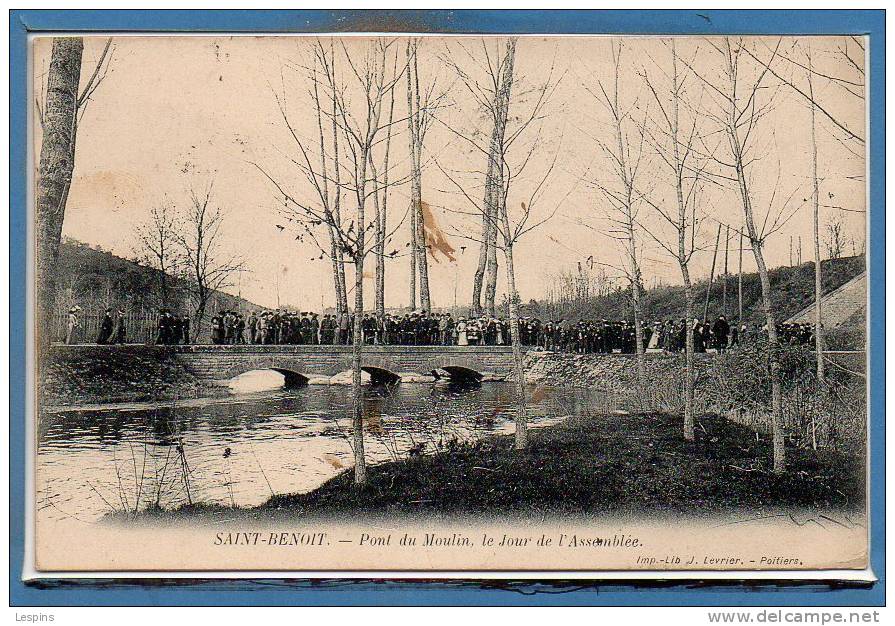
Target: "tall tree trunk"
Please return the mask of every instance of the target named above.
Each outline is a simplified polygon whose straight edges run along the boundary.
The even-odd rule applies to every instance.
[[[693,318],[694,302],[693,290],[687,263],[681,263],[681,270],[684,284],[685,298],[686,331],[685,348],[685,395],[684,418],[684,439],[690,441],[695,440],[695,426],[694,403],[695,392],[694,349],[694,337],[690,325]]]
[[[333,171],[334,193],[332,212],[333,225],[338,227],[341,223],[341,197],[339,144],[338,137],[339,129],[337,123],[337,104],[335,91],[333,91],[332,100]],[[334,266],[334,281],[336,312],[338,316],[348,312],[347,298],[347,289],[345,273],[344,251],[333,232]],[[333,61],[333,73],[335,70],[335,61]]]
[[[676,174],[676,189],[678,209],[678,260],[684,285],[685,297],[685,352],[686,362],[685,371],[684,438],[689,441],[695,440],[695,426],[694,403],[695,392],[694,349],[694,336],[690,326],[694,317],[694,307],[695,301],[688,263],[689,261],[686,248],[686,203],[684,198],[683,181],[684,172],[681,166],[677,136],[678,128],[678,103],[676,98],[673,107],[674,122],[673,137]],[[677,74],[675,62],[674,81],[677,86]],[[691,226],[695,231],[696,226],[695,221]]]
[[[329,240],[329,259],[330,257],[336,309],[338,315],[345,311],[340,298],[344,282],[344,274],[340,277],[341,265],[340,246],[333,211],[329,193],[329,182],[327,163],[326,140],[323,125],[322,107],[319,96],[317,74],[315,64],[312,82],[319,138],[319,143],[324,211],[328,222],[327,229]],[[334,124],[333,131],[334,166],[338,177],[338,141]],[[334,191],[337,197],[340,191],[337,182]]]
[[[762,291],[762,304],[767,326],[769,366],[771,382],[771,400],[773,443],[773,467],[775,473],[782,473],[785,469],[785,455],[782,407],[782,392],[780,382],[780,369],[778,353],[779,345],[776,328],[776,322],[771,300],[771,288],[768,271],[763,254],[763,245],[755,227],[753,211],[747,185],[738,138],[734,130],[731,142],[736,147],[734,155],[739,189],[743,205],[747,231],[759,274]]]
[[[626,115],[621,113],[619,105],[619,63],[621,48],[617,54],[613,46],[613,59],[615,64],[614,84],[611,103],[607,95],[607,103],[614,119],[614,127],[617,153],[613,156],[617,164],[617,169],[624,190],[617,207],[620,213],[629,266],[628,276],[631,286],[631,296],[635,329],[635,349],[638,380],[638,386],[642,392],[645,386],[645,357],[643,341],[641,293],[642,289],[641,269],[639,265],[635,227],[636,216],[634,207],[635,181],[635,174],[629,166],[627,141],[622,124]]]
[[[364,342],[363,330],[364,298],[363,290],[365,250],[365,209],[368,173],[372,173],[375,180],[375,168],[373,164],[373,148],[376,131],[380,129],[381,93],[375,104],[368,112],[365,136],[359,152],[360,162],[356,161],[354,174],[357,208],[355,217],[357,228],[353,258],[355,269],[355,280],[352,363],[352,423],[355,464],[354,476],[356,485],[363,485],[366,481],[366,468],[364,438],[364,413],[362,379],[362,354]],[[382,68],[379,80],[384,80],[385,67],[385,52],[383,47]]]
[[[824,351],[824,332],[822,320],[822,261],[820,253],[819,183],[818,172],[818,153],[816,133],[816,108],[814,102],[812,60],[809,41],[808,46],[808,83],[811,100],[810,112],[811,116],[812,173],[813,191],[813,225],[815,268],[815,334],[816,370],[818,381],[823,382],[825,378],[823,349]]]
[[[747,231],[759,274],[762,291],[762,302],[767,326],[769,366],[771,382],[771,399],[773,451],[773,469],[775,473],[784,473],[786,462],[785,458],[784,429],[782,407],[782,393],[780,381],[779,347],[775,317],[771,300],[771,287],[767,268],[763,254],[763,242],[756,228],[745,169],[742,146],[738,132],[740,120],[736,105],[736,70],[731,59],[730,42],[727,38],[727,72],[731,85],[731,105],[727,122],[727,133],[732,153]]]
[[[361,154],[363,161],[360,174],[355,178],[358,182],[356,198],[357,202],[356,221],[357,225],[356,248],[353,254],[353,260],[355,269],[353,337],[352,346],[352,433],[355,467],[354,476],[356,486],[366,483],[366,472],[364,438],[364,416],[362,374],[363,329],[362,324],[364,311],[363,276],[364,269],[366,176],[369,154]]]
[[[641,272],[638,261],[633,229],[633,222],[630,222],[629,251],[632,263],[632,277],[631,281],[632,295],[632,302],[635,330],[635,348],[637,367],[638,381],[641,391],[645,390],[646,378],[645,351],[644,347],[642,321],[643,323],[642,304],[642,285]]]
[[[516,40],[511,38],[507,43],[504,65],[504,74],[500,81],[494,111],[497,130],[495,143],[497,150],[493,151],[494,163],[494,176],[492,180],[493,197],[492,246],[496,251],[497,223],[502,224],[504,257],[507,277],[507,291],[509,320],[514,367],[514,380],[516,389],[515,448],[520,451],[527,447],[528,439],[528,428],[522,348],[519,330],[519,296],[516,286],[513,253],[514,240],[507,210],[507,200],[503,177],[503,150],[510,97],[514,78],[514,59]],[[496,273],[496,260],[493,267]]]
[[[427,313],[431,312],[431,302],[428,275],[427,247],[425,237],[425,223],[422,209],[421,186],[421,173],[418,162],[414,167],[414,182],[412,190],[416,215],[417,267],[417,276],[419,284],[419,298],[421,310]]]
[[[743,320],[743,286],[742,273],[743,241],[743,230],[740,228],[739,239],[738,266],[738,336],[742,332]],[[744,339],[739,336],[740,343]]]
[[[709,279],[706,291],[706,295],[704,303],[703,314],[700,318],[706,322],[708,319],[708,308],[710,301],[714,278],[714,272],[715,270],[720,241],[720,236],[722,228],[722,225],[719,221],[716,238],[716,243],[713,254]]]
[[[169,293],[167,281],[167,273],[168,269],[163,262],[160,262],[160,287],[161,305],[163,308],[167,308],[169,303]],[[163,256],[164,252],[164,248],[162,247],[160,256]]]
[[[413,63],[416,105],[416,140],[415,163],[415,177],[417,181],[417,193],[419,200],[417,205],[419,213],[418,221],[419,233],[419,241],[421,246],[418,273],[419,271],[421,308],[427,313],[431,312],[431,302],[428,272],[427,248],[425,233],[425,221],[422,206],[422,199],[421,195],[422,183],[421,158],[423,147],[423,132],[421,126],[420,87],[419,87],[418,64],[417,45],[415,42]]]
[[[338,315],[348,311],[347,296],[347,287],[345,273],[345,262],[344,251],[337,243],[336,248],[337,269],[335,278],[336,300],[336,308]]]
[[[515,449],[522,450],[527,447],[528,439],[528,428],[522,348],[519,330],[519,314],[518,310],[519,296],[516,288],[513,255],[513,242],[504,237],[504,252],[507,280],[509,320],[513,358],[516,399],[515,438]],[[505,203],[501,203],[501,219],[505,232],[509,232],[509,223]]]
[[[483,286],[485,291],[485,309],[493,316],[497,276],[496,241],[496,222],[498,218],[496,208],[498,193],[495,178],[500,164],[499,160],[500,140],[499,102],[492,113],[493,123],[486,168],[485,187],[482,209],[482,231],[478,263],[474,276],[472,302],[472,315],[479,315],[483,312],[482,300]],[[487,287],[485,285],[487,275]]]
[[[759,272],[762,289],[762,302],[768,328],[768,347],[770,364],[773,442],[773,469],[775,473],[783,473],[786,468],[783,416],[782,409],[782,392],[780,380],[780,367],[778,355],[779,344],[776,328],[776,322],[770,297],[771,287],[767,267],[764,260],[762,249],[762,243],[753,235],[754,225],[750,215],[747,221],[754,255]]]
[[[381,203],[378,198],[378,177],[375,166],[371,161],[375,188],[374,195],[376,214],[375,228],[376,236],[376,244],[374,249],[375,261],[375,311],[380,323],[385,315],[385,236],[387,225],[387,216],[389,165],[390,146],[394,111],[394,88],[392,88],[388,126],[383,165],[383,175],[382,196]]]
[[[412,238],[415,257],[416,274],[419,284],[420,309],[427,313],[431,311],[430,289],[429,288],[427,250],[425,234],[425,221],[422,208],[421,185],[421,153],[423,148],[421,110],[421,100],[419,86],[417,44],[414,40],[407,45],[407,81],[408,115],[412,181],[411,188],[411,209],[415,218],[412,222],[413,233]]]
[[[352,353],[352,425],[354,460],[355,464],[354,473],[354,483],[360,486],[366,482],[366,471],[364,441],[364,422],[362,372],[362,357],[363,335],[362,322],[364,310],[363,297],[363,276],[364,256],[362,252],[355,255],[355,285]],[[359,223],[363,224],[363,205],[359,204],[358,211]],[[359,248],[362,249],[363,233],[363,228],[358,228]]]
[[[496,164],[493,175],[491,187],[492,193],[492,201],[488,207],[489,213],[489,239],[487,249],[485,273],[484,302],[484,310],[492,317],[496,317],[496,288],[498,277],[497,242],[497,229],[496,225],[499,218],[495,199],[499,196],[497,191],[503,188],[503,182],[502,169],[495,155],[494,159]]]
[[[482,311],[482,293],[491,240],[491,232],[493,225],[491,219],[491,209],[494,199],[493,188],[494,157],[493,149],[489,152],[486,170],[485,185],[482,209],[482,224],[478,263],[474,274],[471,305],[471,315],[478,316]],[[497,127],[495,122],[492,132],[491,146],[493,146]]]
[[[642,281],[636,244],[635,219],[633,204],[634,182],[628,168],[622,127],[620,117],[615,118],[619,169],[625,189],[624,206],[622,207],[624,222],[623,226],[627,247],[628,260],[630,264],[630,280],[632,296],[632,304],[635,328],[635,352],[639,387],[643,391],[645,384],[645,354],[643,340],[641,295],[642,289]],[[614,110],[618,111],[617,99]]]
[[[417,234],[418,230],[416,225],[417,219],[417,212],[411,209],[410,222],[410,230],[411,234],[410,245],[411,249],[410,260],[410,270],[409,289],[410,291],[409,304],[410,309],[416,309],[417,277]],[[411,193],[411,204],[412,202],[413,193]]]
[[[680,82],[675,41],[671,39],[672,61],[672,119],[671,123],[673,163],[675,170],[675,186],[678,211],[678,249],[677,253],[685,294],[685,358],[684,421],[683,428],[685,441],[695,441],[695,426],[694,403],[695,392],[694,347],[694,337],[690,327],[693,319],[695,301],[689,269],[689,260],[687,252],[687,217],[684,190],[684,171],[680,149],[679,135],[680,127]],[[694,199],[694,219],[691,227],[694,234],[696,228]]]
[[[379,197],[378,173],[374,163],[371,163],[374,209],[375,214],[374,223],[374,247],[373,247],[375,275],[374,310],[377,318],[381,319],[384,315],[384,259],[380,251],[381,245],[384,241],[385,217],[382,204]]]
[[[37,297],[37,333],[40,344],[48,344],[51,340],[50,329],[56,282],[56,268],[66,205],[74,168],[77,124],[78,95],[84,41],[79,37],[58,37],[53,39],[46,97],[43,115],[43,135],[36,184],[36,240],[35,273]]]
[[[477,267],[474,275],[470,311],[471,315],[477,316],[481,314],[482,308],[482,296],[483,284],[487,260],[489,236],[489,217],[487,180],[491,174],[486,174],[486,186],[485,199],[482,210],[482,230]]]
[[[498,276],[497,243],[498,232],[497,223],[505,218],[506,205],[503,154],[511,91],[514,79],[514,67],[516,39],[510,39],[507,44],[503,65],[503,75],[499,78],[493,115],[495,125],[489,150],[489,168],[491,172],[491,193],[492,201],[488,207],[489,213],[490,236],[487,249],[485,275],[485,310],[492,317],[496,316],[496,287]],[[510,233],[506,232],[504,237],[511,237]]]
[[[335,305],[337,315],[341,315],[344,310],[341,306],[339,295],[341,290],[340,275],[340,263],[337,251],[337,236],[334,229],[331,225],[328,227],[329,235],[330,251],[331,269],[333,282]]]
[[[408,141],[411,164],[411,173],[410,246],[411,250],[410,261],[410,292],[409,305],[411,309],[416,309],[417,281],[417,266],[419,242],[418,238],[419,228],[418,222],[419,218],[419,208],[417,204],[417,197],[422,195],[418,187],[419,182],[416,175],[416,164],[415,160],[416,148],[416,113],[414,107],[413,78],[411,74],[411,61],[414,54],[412,46],[412,41],[408,41],[406,47],[406,57],[407,101]]]
[[[209,298],[209,294],[207,290],[200,286],[197,292],[197,304],[195,318],[192,322],[192,343],[198,343],[201,331],[202,322],[207,308]]]

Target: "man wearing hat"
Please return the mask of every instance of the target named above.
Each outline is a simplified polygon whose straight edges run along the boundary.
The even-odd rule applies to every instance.
[[[97,344],[106,344],[112,335],[114,324],[111,308],[107,308],[101,322],[99,332],[96,340]]]
[[[116,322],[113,342],[121,344],[126,343],[126,329],[125,312],[122,308],[118,308],[116,315]]]

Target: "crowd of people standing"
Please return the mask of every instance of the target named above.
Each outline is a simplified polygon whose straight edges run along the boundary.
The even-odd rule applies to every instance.
[[[212,317],[212,343],[221,344],[351,345],[354,339],[354,316],[346,313],[339,315],[308,312],[294,312],[279,309],[273,311],[251,312],[247,318],[230,310]],[[414,313],[378,315],[365,314],[360,321],[364,344],[377,345],[509,345],[509,333],[506,321],[495,318],[468,319],[460,317],[456,322],[450,313]]]
[[[448,345],[465,346],[488,345],[512,345],[510,322],[504,318],[488,316],[454,316],[450,313],[433,313],[413,312],[401,314],[387,313],[381,316],[365,313],[361,322],[364,343],[370,345]],[[246,320],[241,314],[232,312],[216,315],[213,321],[213,343],[348,345],[353,344],[354,316],[346,313],[341,315],[276,310],[251,313]],[[537,317],[523,317],[518,320],[518,334],[522,345],[546,350],[582,353],[636,353],[636,331],[633,322],[626,320],[552,320],[544,322]],[[678,352],[685,351],[687,329],[692,332],[695,352],[711,350],[724,351],[767,330],[750,324],[732,325],[722,314],[713,322],[695,319],[689,324],[684,320],[665,320],[642,324],[644,349]],[[813,337],[811,324],[777,324],[781,342],[809,344]]]
[[[350,314],[324,314],[278,310],[252,311],[247,316],[232,310],[219,311],[211,317],[211,340],[212,344],[299,345],[352,345],[354,337],[354,316]],[[509,319],[487,315],[454,317],[451,313],[408,312],[404,313],[387,313],[381,316],[365,313],[360,324],[364,343],[370,345],[442,345],[446,346],[511,345],[512,337]],[[635,324],[627,320],[559,319],[544,321],[537,317],[520,317],[517,330],[521,344],[526,347],[561,352],[581,353],[635,353],[637,342]],[[766,333],[766,328],[744,323],[731,325],[723,314],[715,320],[662,320],[642,324],[642,339],[645,350],[682,353],[686,348],[687,332],[692,333],[694,352],[713,350],[722,352]],[[177,315],[167,309],[160,309],[154,343],[162,345],[190,344],[190,319],[188,315]],[[127,339],[125,312],[108,308],[100,321],[96,344],[126,343]],[[814,336],[813,325],[805,323],[789,324],[777,324],[777,335],[783,343],[810,344]],[[66,342],[73,343],[80,307],[72,307],[69,312]]]
[[[97,344],[123,344],[127,342],[127,325],[125,312],[121,309],[107,308],[99,322],[99,326],[95,340]],[[80,314],[82,310],[80,306],[73,306],[68,311],[65,322],[65,344],[76,344],[79,337],[81,323]]]
[[[712,322],[695,318],[689,323],[683,318],[676,320],[663,320],[642,324],[642,340],[645,351],[685,352],[688,331],[692,334],[694,351],[702,353],[711,350],[723,352],[745,342],[754,342],[758,337],[767,335],[767,328],[745,323],[732,325],[723,314]],[[612,321],[605,320],[582,320],[572,323],[561,320],[544,324],[544,330],[538,343],[538,321],[529,324],[536,339],[536,343],[525,343],[523,334],[523,344],[539,346],[549,350],[582,353],[636,353],[636,330],[634,324],[626,320]],[[803,323],[781,323],[776,325],[778,337],[782,343],[806,345],[813,341],[814,333],[812,324]]]
[[[113,309],[107,308],[101,321],[97,339],[97,344],[105,344],[116,343],[121,344],[126,343],[127,339],[126,334],[126,327],[125,312],[118,308],[113,314]]]
[[[157,324],[156,344],[167,345],[181,345],[190,343],[190,319],[188,315],[179,315],[174,313],[168,309],[161,309]]]

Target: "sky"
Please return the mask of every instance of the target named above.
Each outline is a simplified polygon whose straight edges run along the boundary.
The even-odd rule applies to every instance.
[[[313,190],[293,161],[301,156],[279,110],[276,96],[286,96],[288,115],[300,139],[311,147],[316,140],[316,118],[305,73],[314,39],[306,37],[114,36],[111,69],[87,106],[79,126],[75,171],[66,211],[63,234],[131,259],[140,251],[135,230],[162,201],[186,207],[190,187],[201,190],[214,181],[213,201],[227,213],[222,232],[225,251],[246,257],[246,271],[227,289],[263,306],[290,305],[307,310],[333,305],[330,265],[313,243],[298,240],[283,211],[283,198],[261,169],[303,202],[314,202]],[[551,277],[584,264],[618,278],[622,249],[613,234],[612,209],[604,190],[618,184],[604,148],[614,142],[613,124],[600,95],[614,84],[613,46],[620,46],[619,99],[629,137],[660,115],[643,78],[644,74],[663,92],[670,66],[669,41],[651,37],[537,37],[519,38],[509,125],[526,118],[538,86],[549,79],[556,84],[542,115],[526,129],[506,159],[518,167],[533,148],[525,170],[511,186],[507,203],[514,218],[547,174],[532,209],[533,222],[547,220],[520,239],[515,248],[516,283],[523,301],[544,296]],[[481,225],[471,201],[481,197],[485,157],[472,143],[491,133],[484,115],[459,78],[456,67],[475,79],[484,80],[485,49],[493,56],[505,40],[493,38],[429,36],[419,41],[420,83],[442,96],[424,146],[422,195],[456,254],[456,263],[440,255],[429,263],[433,307],[469,304]],[[803,261],[812,260],[810,112],[803,99],[768,75],[758,101],[774,103],[754,130],[750,180],[756,214],[788,217],[764,246],[771,267],[789,264],[790,248],[801,240]],[[860,252],[865,242],[865,192],[863,146],[841,141],[841,134],[822,115],[818,119],[818,164],[823,224],[841,221],[847,240]],[[683,118],[699,117],[705,143],[722,162],[727,147],[710,117],[718,112],[713,89],[721,83],[721,59],[709,40],[679,37],[677,50],[693,71],[687,78]],[[697,279],[709,275],[718,223],[730,224],[734,231],[743,223],[741,203],[734,187],[708,184],[701,197],[702,221],[691,271]],[[658,243],[671,235],[654,209],[642,202],[638,216],[645,285],[680,283],[678,265]],[[816,97],[836,118],[863,133],[864,101],[821,77],[814,84]],[[666,167],[647,141],[637,184],[657,205],[666,206],[673,198]],[[841,54],[844,38],[809,38],[817,71],[859,83],[860,76]],[[386,262],[386,306],[405,307],[409,299],[409,258],[400,256]],[[389,221],[399,226],[388,246],[402,251],[410,238],[405,217],[411,191],[406,183],[389,188]],[[407,129],[398,122],[391,144],[392,182],[408,177]],[[35,97],[43,94],[51,40],[32,40]],[[358,60],[376,41],[368,37],[344,37],[334,42],[338,54]],[[87,81],[106,39],[88,36],[85,40],[82,85]],[[782,40],[780,49],[803,62],[808,38]],[[777,38],[749,38],[745,44],[765,59]],[[777,71],[807,88],[799,68],[780,61]],[[402,81],[396,86],[396,120],[406,115],[406,89]],[[354,107],[362,103],[344,63],[340,65]],[[732,233],[729,248],[729,271],[736,272],[738,238]],[[740,71],[745,81],[761,68],[745,59]],[[405,38],[389,41],[403,63]],[[364,290],[372,305],[372,258]],[[749,249],[743,255],[743,271],[755,271]],[[729,176],[722,164],[712,162],[708,170]],[[506,285],[502,260],[498,298]],[[715,273],[723,266],[723,235]],[[35,127],[36,148],[40,146],[40,129]],[[443,171],[460,183],[460,193]]]

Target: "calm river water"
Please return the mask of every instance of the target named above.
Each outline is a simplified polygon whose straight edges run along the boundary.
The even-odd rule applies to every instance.
[[[350,387],[315,385],[300,388],[234,393],[226,397],[182,401],[175,405],[114,405],[49,412],[42,417],[38,445],[36,486],[38,515],[41,519],[95,521],[108,512],[154,506],[173,507],[188,501],[240,506],[258,505],[274,494],[310,491],[352,464],[350,436]],[[432,454],[452,439],[471,440],[493,433],[513,433],[513,388],[509,383],[489,382],[463,387],[446,384],[402,384],[389,390],[371,387],[366,389],[366,453],[370,464],[406,457],[413,446]],[[529,395],[531,427],[545,426],[595,405],[596,393],[586,390],[540,388]]]

